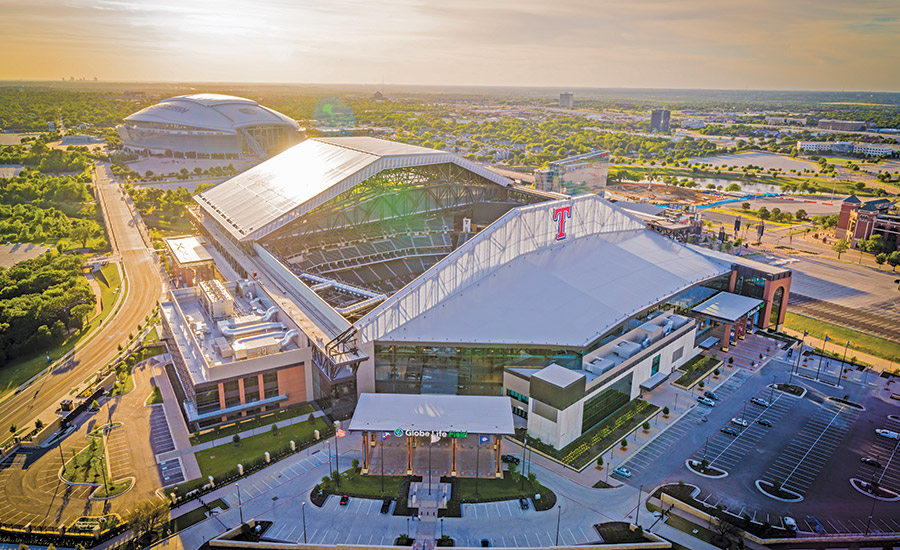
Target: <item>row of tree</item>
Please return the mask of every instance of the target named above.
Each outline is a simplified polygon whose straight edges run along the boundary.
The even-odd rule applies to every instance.
[[[96,298],[81,273],[82,257],[75,255],[66,255],[50,250],[42,256],[21,262],[10,268],[0,268],[0,365],[25,355],[31,355],[36,349],[44,349],[62,340],[68,330],[81,328],[85,320],[95,308]]]

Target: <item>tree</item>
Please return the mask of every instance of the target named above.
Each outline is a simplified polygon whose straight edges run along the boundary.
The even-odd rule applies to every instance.
[[[795,213],[795,218],[800,221],[807,219],[807,212],[803,209],[798,209]]]
[[[596,463],[597,467],[602,468],[604,464],[604,461],[602,455],[600,456],[598,456]]]
[[[666,406],[665,406],[662,411],[663,415],[668,416],[670,412],[669,408]]]
[[[273,437],[276,436],[277,436],[278,430],[278,428],[276,423],[273,423],[271,426],[271,432]]]
[[[725,191],[732,192],[740,191],[741,190],[741,186],[737,183],[730,183],[725,189]]]
[[[151,499],[138,502],[133,506],[127,517],[126,521],[136,539],[140,540],[152,532],[168,513],[168,506],[165,501],[158,499]]]
[[[880,266],[887,262],[887,258],[888,260],[888,255],[884,253],[881,253],[875,256],[875,260],[876,264]]]
[[[768,209],[764,206],[761,206],[758,211],[757,214],[760,219],[765,220],[769,219],[770,215],[770,213]]]
[[[17,425],[15,424],[11,424],[9,429],[10,433],[15,434],[17,431]]]
[[[739,535],[740,529],[735,524],[721,517],[717,517],[717,521],[715,527],[716,534],[722,539],[722,542],[727,542],[729,547],[734,538]]]
[[[841,254],[845,252],[849,249],[849,243],[847,239],[840,239],[832,246],[832,250],[837,253],[837,259],[840,259]]]
[[[900,264],[900,251],[893,251],[887,258],[887,263],[892,266],[892,271],[895,271],[896,267]]]
[[[232,438],[232,440],[235,446],[237,446],[241,443],[240,442],[241,439],[239,434],[234,434]]]
[[[651,427],[649,422],[645,421],[642,426],[642,429],[645,431],[649,431]]]
[[[628,444],[627,439],[623,439],[620,443],[621,447],[623,448],[627,448]]]
[[[741,205],[741,209],[746,211],[751,209],[751,203],[749,202],[742,202]]]
[[[96,399],[92,401],[91,405],[91,409],[94,410],[98,410],[99,408],[99,404],[97,400]]]
[[[44,426],[44,424],[42,420],[41,419],[37,419],[34,424],[35,426],[36,431],[40,431]]]

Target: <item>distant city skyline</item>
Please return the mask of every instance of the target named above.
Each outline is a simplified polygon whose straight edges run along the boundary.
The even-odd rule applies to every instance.
[[[659,0],[459,1],[450,4],[410,0],[336,0],[322,4],[303,0],[181,0],[0,0],[0,29],[7,54],[0,59],[0,79],[53,80],[72,77],[112,81],[324,83],[369,83],[445,85],[596,87],[900,91],[900,3],[890,0],[797,0],[793,2],[770,0],[721,2],[708,0],[674,3]]]

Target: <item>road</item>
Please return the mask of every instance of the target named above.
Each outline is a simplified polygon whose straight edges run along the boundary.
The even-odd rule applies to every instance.
[[[108,165],[102,164],[97,167],[95,179],[101,204],[107,223],[113,257],[121,260],[129,286],[128,292],[117,314],[106,320],[92,339],[74,354],[74,360],[64,367],[58,367],[28,388],[4,402],[0,412],[0,425],[4,431],[9,424],[30,425],[37,416],[66,398],[70,389],[84,380],[118,353],[117,349],[153,309],[160,298],[163,287],[158,267],[137,228],[136,221],[117,183],[113,180]]]

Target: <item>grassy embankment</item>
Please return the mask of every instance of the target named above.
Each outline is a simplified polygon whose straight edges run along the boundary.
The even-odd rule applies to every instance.
[[[20,359],[9,364],[0,369],[0,399],[5,397],[19,386],[33,377],[48,365],[48,355],[52,363],[67,354],[77,345],[83,341],[87,341],[97,327],[111,315],[118,293],[127,291],[127,281],[123,287],[120,277],[117,264],[110,263],[102,268],[103,277],[95,277],[101,292],[102,311],[81,329],[69,335],[57,346],[49,350],[40,352],[30,357]]]
[[[849,349],[854,350],[874,356],[900,363],[900,343],[864,333],[823,321],[789,312],[786,315],[784,326],[801,333],[808,332],[810,336],[822,340],[826,335],[830,337],[830,351],[836,351],[848,341],[850,342]]]

